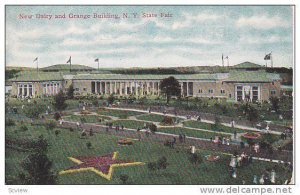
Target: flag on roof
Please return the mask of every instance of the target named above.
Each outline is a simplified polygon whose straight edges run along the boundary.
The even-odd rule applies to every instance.
[[[95,58],[95,62],[99,62],[99,61],[98,57],[96,60]]]
[[[32,61],[34,62],[38,60],[38,57],[37,57]]]
[[[66,63],[71,63],[71,55],[69,59]]]
[[[271,53],[267,54],[264,58],[264,60],[270,60],[271,58]]]

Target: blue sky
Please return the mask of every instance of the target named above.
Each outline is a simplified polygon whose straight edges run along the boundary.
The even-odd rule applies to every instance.
[[[221,56],[229,56],[230,65],[248,61],[260,64],[265,64],[264,55],[272,51],[273,55],[274,66],[282,66],[289,67],[293,66],[293,8],[289,6],[6,6],[6,66],[35,66],[33,60],[39,56],[39,66],[43,67],[55,64],[65,63],[71,55],[73,64],[85,64],[96,68],[95,58],[99,58],[100,65],[105,68],[118,67],[146,67],[181,66],[222,65]],[[68,18],[70,13],[74,14],[89,15],[106,13],[119,15],[120,19],[99,19],[95,18],[83,19]],[[52,19],[37,19],[35,14],[52,14]],[[150,13],[157,14],[157,17],[143,18],[143,13]],[[33,15],[33,19],[20,19],[20,14]],[[67,19],[55,19],[53,15],[65,14]],[[173,17],[160,17],[160,13],[170,13]],[[123,13],[128,13],[130,18],[123,18]],[[132,13],[137,13],[138,17],[134,18]]]

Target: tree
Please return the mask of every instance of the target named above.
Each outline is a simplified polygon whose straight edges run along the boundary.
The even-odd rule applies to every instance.
[[[74,89],[73,84],[71,84],[68,89],[67,94],[68,99],[73,99],[74,97]]]
[[[127,184],[126,183],[129,178],[129,176],[125,174],[121,174],[120,176],[120,180],[121,180],[123,184]]]
[[[181,93],[181,88],[179,82],[175,78],[171,76],[171,77],[166,78],[161,81],[160,83],[160,87],[161,93],[165,94],[167,101],[168,104],[171,97],[171,96],[175,96],[180,97]]]
[[[64,95],[62,90],[60,90],[58,94],[54,96],[54,100],[53,104],[56,109],[59,110],[63,110],[67,107],[66,102],[65,104],[66,99],[65,95]]]
[[[52,162],[49,159],[46,154],[48,145],[47,141],[41,136],[40,135],[39,139],[32,144],[35,148],[34,153],[30,154],[22,163],[23,170],[24,169],[27,173],[28,174],[22,173],[19,174],[20,179],[23,184],[32,185],[47,185],[56,184],[56,177],[51,170],[52,166]]]
[[[108,104],[113,104],[113,103],[115,99],[114,95],[112,93],[108,98],[107,100]]]
[[[150,123],[148,126],[151,132],[156,132],[157,131],[157,127],[154,123]]]
[[[258,120],[259,119],[259,115],[257,109],[252,105],[247,102],[247,103],[242,105],[241,108],[243,112],[243,113],[248,120],[253,122]]]
[[[271,97],[270,100],[272,107],[272,109],[276,111],[277,113],[279,109],[279,98],[277,97]]]

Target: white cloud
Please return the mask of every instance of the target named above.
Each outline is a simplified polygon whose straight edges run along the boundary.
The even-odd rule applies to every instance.
[[[268,36],[264,37],[258,36],[251,36],[247,35],[249,36],[241,36],[239,40],[240,44],[265,44],[280,43],[291,42],[292,40],[285,36],[273,35]]]
[[[278,16],[274,16],[272,17],[264,15],[259,15],[261,16],[244,17],[244,16],[239,18],[236,23],[236,26],[241,28],[244,27],[251,27],[257,29],[270,29],[280,27],[288,27],[289,25],[287,21]]]
[[[172,28],[173,30],[189,27],[195,25],[195,23],[199,23],[207,21],[216,21],[216,20],[221,18],[225,16],[215,14],[207,13],[200,13],[196,15],[188,13],[183,13],[184,21],[177,21],[173,23]]]

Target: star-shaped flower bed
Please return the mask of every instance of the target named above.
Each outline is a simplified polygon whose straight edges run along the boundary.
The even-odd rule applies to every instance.
[[[135,162],[124,160],[116,160],[118,152],[114,152],[114,153],[102,156],[90,157],[80,157],[72,158],[74,157],[69,157],[70,160],[77,164],[77,165],[68,168],[64,170],[59,173],[61,175],[69,173],[73,173],[87,171],[91,171],[109,180],[112,178],[113,168],[118,167],[130,166],[139,165],[143,165],[146,163],[140,162]]]

